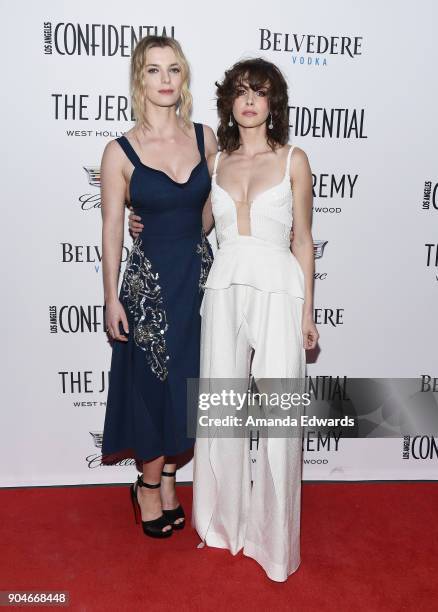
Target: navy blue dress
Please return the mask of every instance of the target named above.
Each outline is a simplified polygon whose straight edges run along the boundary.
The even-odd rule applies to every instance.
[[[125,136],[116,139],[134,166],[130,184],[130,200],[136,214],[141,216],[144,228],[133,244],[127,261],[120,292],[120,300],[125,309],[129,324],[128,342],[115,341],[113,346],[102,448],[103,455],[123,454],[144,461],[163,455],[173,456],[192,448],[195,440],[186,436],[187,425],[186,421],[187,403],[186,379],[199,377],[200,324],[201,320],[199,312],[203,288],[212,260],[210,245],[202,229],[202,209],[210,191],[211,184],[205,156],[202,124],[194,123],[196,137],[201,159],[193,169],[187,182],[179,184],[162,171],[148,167],[142,163]]]

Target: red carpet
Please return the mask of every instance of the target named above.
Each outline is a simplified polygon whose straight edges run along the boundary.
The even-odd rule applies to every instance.
[[[429,611],[438,607],[437,549],[438,537],[438,483],[351,483],[333,484],[305,483],[303,488],[302,537],[302,560],[300,568],[286,583],[275,583],[269,580],[256,562],[240,554],[233,558],[228,551],[210,548],[196,549],[199,539],[190,526],[165,541],[155,541],[142,535],[140,526],[135,525],[126,487],[117,486],[19,489],[0,489],[2,514],[1,531],[0,590],[62,590],[70,592],[70,609],[84,611],[115,611],[228,610],[265,610],[358,612]],[[191,487],[180,486],[179,493],[186,510],[190,511]]]

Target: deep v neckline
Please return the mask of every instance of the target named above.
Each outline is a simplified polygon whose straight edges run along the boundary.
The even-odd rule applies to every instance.
[[[177,181],[171,177],[168,173],[161,169],[155,168],[143,163],[133,146],[127,137],[124,135],[120,138],[123,138],[127,144],[136,160],[138,165],[144,168],[153,172],[161,174],[174,184],[182,187],[188,184],[191,180],[195,172],[201,165],[205,161],[205,157],[201,152],[197,135],[197,145],[198,151],[200,158],[198,162],[191,170],[188,178],[186,181],[182,182]],[[134,164],[134,171],[136,164]],[[133,163],[131,159],[131,163]]]
[[[290,181],[288,170],[290,165],[291,156],[294,145],[291,145],[288,154],[287,153],[285,172],[282,180],[278,183],[272,186],[258,194],[255,198],[247,202],[250,207],[250,211],[255,202],[270,192],[283,186],[286,180],[288,181],[288,185],[290,192],[292,191]],[[239,200],[235,200],[227,190],[217,183],[216,177],[217,175],[217,166],[219,158],[222,152],[220,151],[216,155],[212,177],[212,182],[218,189],[224,193],[229,200],[233,203],[235,208],[237,209],[237,205],[236,205]]]
[[[287,174],[280,182],[267,189],[263,191],[259,194],[252,200],[247,202],[251,208],[254,203],[263,196],[272,191],[282,186],[288,177]],[[212,177],[216,187],[224,193],[236,207],[236,203],[242,201],[235,200],[227,190],[217,183],[216,176],[217,173],[214,173]],[[289,185],[290,187],[290,182]]]

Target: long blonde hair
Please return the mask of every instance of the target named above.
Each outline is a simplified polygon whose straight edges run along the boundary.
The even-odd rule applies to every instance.
[[[178,41],[172,38],[164,36],[155,36],[151,35],[145,37],[138,42],[133,52],[131,60],[131,92],[132,104],[137,124],[149,126],[146,115],[145,100],[146,99],[144,78],[145,74],[144,70],[146,63],[146,55],[148,50],[154,47],[158,47],[162,48],[168,46],[173,50],[181,66],[182,76],[182,87],[180,99],[178,103],[179,114],[186,128],[190,126],[190,116],[192,108],[192,96],[189,89],[190,75],[190,69],[186,58]]]

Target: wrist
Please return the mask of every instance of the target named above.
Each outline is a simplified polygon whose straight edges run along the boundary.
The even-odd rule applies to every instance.
[[[104,296],[104,300],[106,305],[112,303],[116,302],[118,300],[118,296],[115,294],[112,293]]]

